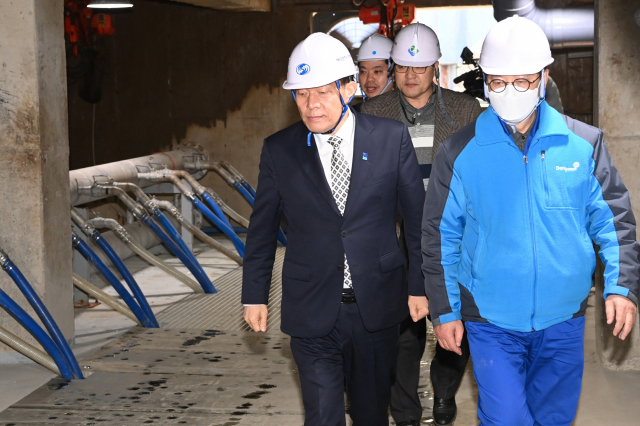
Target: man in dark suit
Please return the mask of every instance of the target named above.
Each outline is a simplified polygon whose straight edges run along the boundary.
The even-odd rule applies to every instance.
[[[346,46],[326,34],[315,33],[299,44],[291,55],[284,88],[292,90],[302,120],[266,139],[262,151],[257,194],[247,239],[242,295],[246,320],[255,331],[266,331],[268,297],[280,219],[286,221],[288,245],[283,267],[281,330],[292,336],[291,349],[299,371],[306,417],[305,426],[345,425],[344,383],[351,403],[350,414],[355,426],[388,426],[387,408],[396,364],[399,324],[409,313],[417,319],[428,315],[427,302],[422,285],[420,243],[420,226],[424,193],[418,164],[407,127],[399,122],[355,113],[346,106],[358,88],[353,79],[356,70]],[[399,249],[395,221],[398,210],[404,219],[408,257]]]

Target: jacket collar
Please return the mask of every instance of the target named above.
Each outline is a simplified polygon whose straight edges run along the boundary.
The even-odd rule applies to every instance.
[[[502,122],[492,108],[487,108],[478,118],[476,124],[476,140],[479,145],[486,145],[503,142],[508,143],[513,141],[507,129],[504,128]],[[550,136],[561,136],[568,137],[569,130],[560,113],[550,106],[544,100],[539,106],[537,110],[539,117],[536,118],[538,128],[535,134],[531,135],[533,141],[535,141]]]

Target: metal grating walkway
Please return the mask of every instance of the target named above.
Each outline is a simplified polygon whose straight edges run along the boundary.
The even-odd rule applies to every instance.
[[[172,306],[161,312],[157,317],[161,327],[172,329],[216,329],[230,331],[251,331],[243,318],[241,304],[242,268],[238,267],[213,282],[218,292],[217,294],[193,294],[177,302]],[[269,329],[278,330],[280,325],[282,290],[281,273],[286,248],[280,247],[276,251],[269,302]]]

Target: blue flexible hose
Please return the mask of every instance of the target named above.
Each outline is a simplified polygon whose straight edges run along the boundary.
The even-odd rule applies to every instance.
[[[249,203],[253,208],[255,200],[255,190],[243,179],[239,184],[236,180],[233,185],[243,196]],[[277,239],[283,246],[287,247],[287,240],[283,230],[279,227]]]
[[[213,227],[209,227],[207,228],[201,228],[201,232],[202,231],[207,234],[218,234],[223,232],[218,229]],[[247,228],[233,228],[234,232],[237,234],[241,234],[246,233],[248,232]]]
[[[178,231],[169,220],[159,209],[154,209],[154,215],[165,229],[170,236],[176,243],[185,254],[191,261],[203,276],[207,277],[206,273],[187,245]]]
[[[241,182],[242,186],[247,190],[255,201],[256,193],[254,189],[246,180],[242,179]]]
[[[236,189],[246,200],[253,208],[254,205],[254,199],[248,191],[241,184],[236,181],[234,181],[233,185]]]
[[[226,216],[222,211],[215,201],[211,195],[206,192],[205,191],[202,195],[203,200],[210,206],[213,211],[228,227],[232,229],[232,227]]]
[[[244,243],[240,239],[231,228],[224,224],[215,214],[196,198],[194,196],[191,201],[197,209],[201,211],[207,218],[209,220],[229,237],[233,243],[240,257],[244,257],[245,247]]]
[[[153,325],[154,328],[159,328],[159,325],[155,316],[149,305],[147,300],[134,278],[123,262],[110,245],[100,234],[98,231],[94,230],[91,236],[92,240],[97,244],[112,262],[115,267],[120,273],[124,280],[128,285],[139,305],[142,310]]]
[[[72,370],[62,352],[47,333],[15,302],[7,295],[4,291],[0,290],[0,305],[33,335],[51,357],[56,364],[63,378],[70,380],[74,378]]]
[[[43,303],[19,269],[15,266],[11,260],[8,258],[2,267],[13,280],[19,288],[47,329],[53,340],[61,351],[72,371],[80,380],[84,378],[80,367],[64,336],[60,330],[56,323]]]
[[[143,221],[162,241],[167,247],[173,255],[177,256],[185,266],[189,269],[201,286],[204,292],[212,294],[217,292],[207,275],[202,272],[186,253],[183,252],[180,248],[162,228],[149,216],[143,219]]]
[[[72,239],[74,247],[98,269],[118,293],[136,317],[144,327],[151,328],[156,328],[152,322],[146,315],[138,304],[116,277],[88,245],[73,234]]]

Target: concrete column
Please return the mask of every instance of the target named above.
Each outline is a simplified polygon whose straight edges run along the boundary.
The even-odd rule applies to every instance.
[[[640,41],[640,29],[634,20],[634,13],[640,9],[640,0],[596,0],[595,7],[596,14],[595,43],[595,103],[594,114],[595,124],[604,131],[605,140],[616,166],[629,190],[636,219],[640,218],[640,174],[638,168],[640,161],[640,121],[637,116],[640,106],[640,55],[637,51],[637,46]],[[596,311],[599,326],[597,332],[597,347],[604,366],[615,369],[640,369],[640,327],[637,323],[630,337],[624,342],[612,337],[612,327],[607,325],[602,298],[602,271],[601,266],[596,273],[597,300]]]
[[[73,336],[72,263],[70,234],[67,100],[63,19],[63,0],[3,0],[0,4],[0,235],[0,245],[24,274],[38,293],[68,340]],[[26,309],[29,305],[5,272],[0,272],[0,287]],[[8,314],[0,309],[0,324],[21,337],[34,341]],[[1,344],[0,351],[7,349]],[[34,313],[29,307],[26,312]]]

